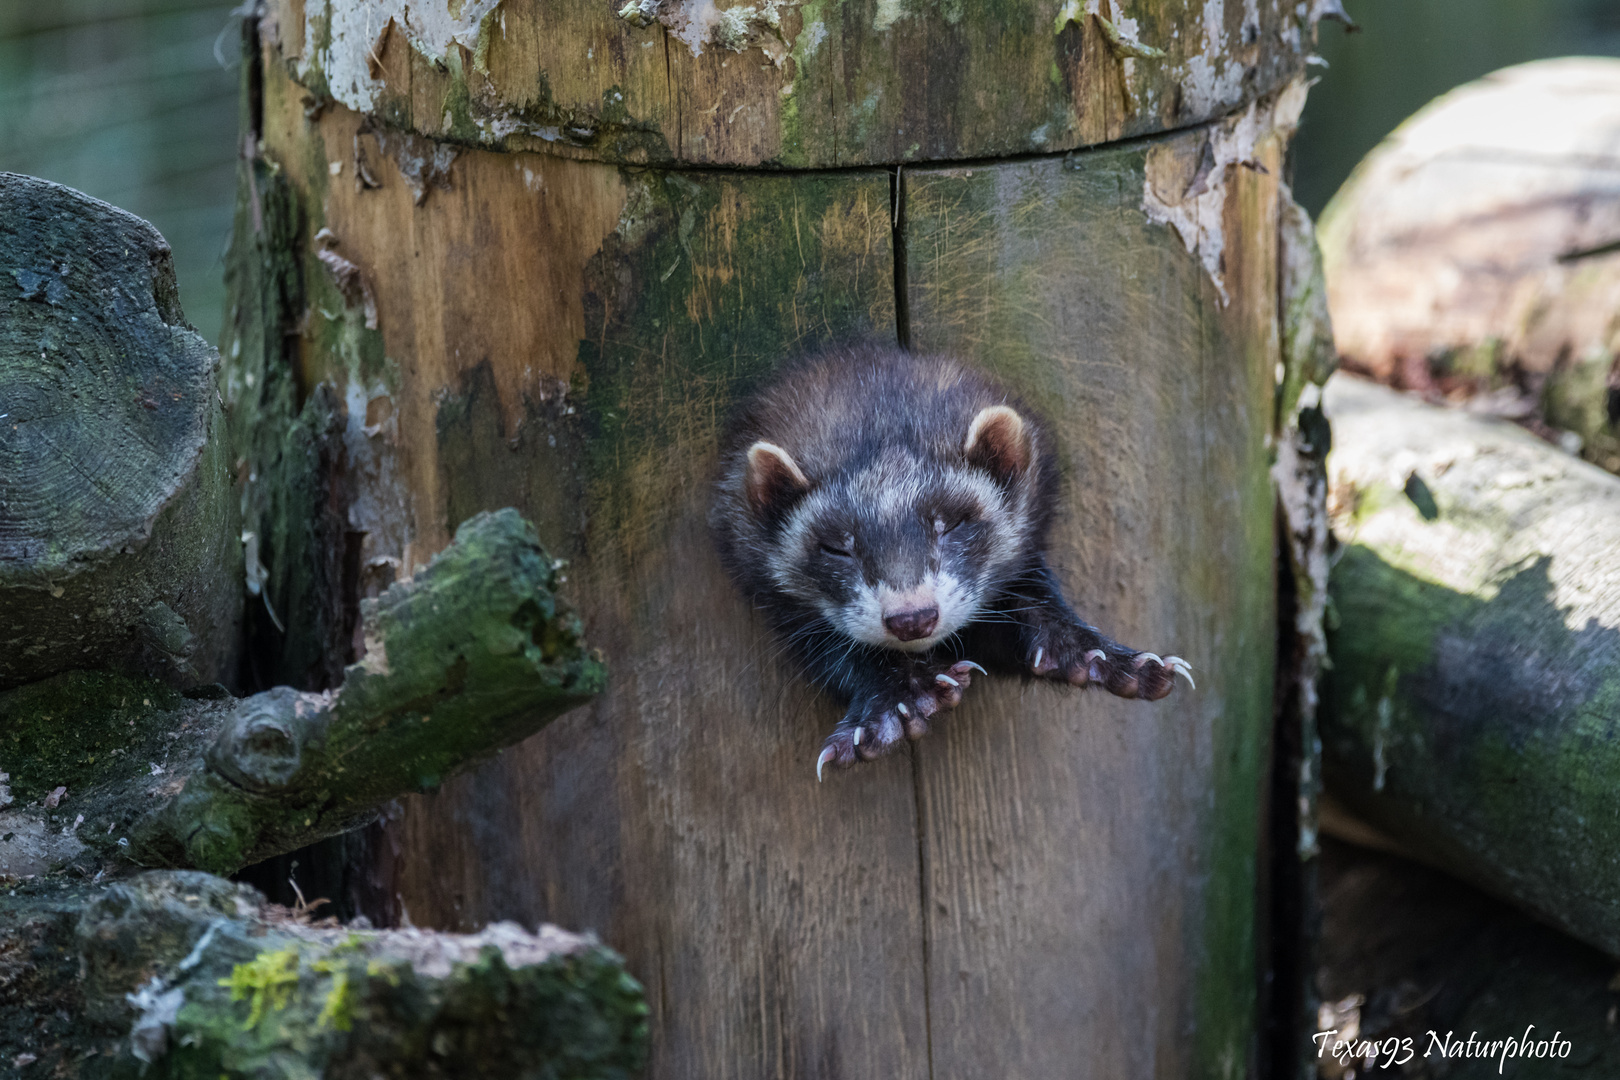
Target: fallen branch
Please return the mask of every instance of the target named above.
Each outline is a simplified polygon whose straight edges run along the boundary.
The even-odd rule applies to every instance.
[[[9,767],[13,808],[0,812],[0,833],[11,833],[17,846],[0,845],[0,874],[20,876],[75,862],[86,872],[127,860],[149,866],[191,867],[222,874],[363,824],[390,798],[435,787],[456,771],[528,736],[601,689],[605,671],[582,644],[578,619],[555,598],[555,565],[515,510],[473,517],[458,530],[455,542],[416,575],[362,606],[367,654],[347,669],[342,689],[317,695],[281,687],[240,700],[190,700],[153,681],[94,673],[72,673],[0,694],[0,770]]]

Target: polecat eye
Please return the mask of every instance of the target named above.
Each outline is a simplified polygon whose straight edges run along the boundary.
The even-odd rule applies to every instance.
[[[938,535],[945,536],[952,534],[971,520],[967,515],[948,521],[943,518],[935,518],[935,530]]]
[[[853,537],[847,537],[838,543],[824,542],[819,546],[822,553],[835,558],[852,559]]]

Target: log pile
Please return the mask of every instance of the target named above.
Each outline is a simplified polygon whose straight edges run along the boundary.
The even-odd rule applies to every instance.
[[[244,575],[215,380],[217,357],[181,319],[165,244],[145,223],[55,184],[4,174],[0,187],[0,398],[13,412],[0,429],[0,623],[28,647],[0,650],[0,1039],[6,1067],[64,1076],[461,1075],[623,1077],[644,1056],[646,1004],[619,957],[593,941],[544,926],[535,934],[505,922],[471,935],[340,926],[269,906],[254,890],[213,877],[369,822],[392,798],[428,788],[525,737],[601,690],[606,671],[582,640],[580,620],[556,595],[560,566],[539,544],[532,526],[511,509],[471,516],[439,555],[359,606],[359,652],[337,687],[319,694],[283,686],[239,699],[229,693]]]
[[[1328,501],[1341,553],[1332,573],[1332,668],[1323,686],[1323,765],[1331,802],[1324,826],[1413,854],[1509,899],[1612,955],[1620,955],[1620,875],[1615,868],[1612,793],[1620,776],[1620,734],[1613,728],[1620,675],[1620,547],[1620,442],[1615,441],[1616,356],[1620,354],[1620,186],[1620,61],[1575,59],[1522,65],[1448,94],[1409,120],[1361,165],[1324,214],[1321,231],[1335,332],[1346,366],[1413,395],[1341,376],[1329,384],[1325,404],[1335,432]]]

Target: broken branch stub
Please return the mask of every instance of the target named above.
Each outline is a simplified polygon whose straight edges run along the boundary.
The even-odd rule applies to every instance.
[[[149,815],[132,837],[136,858],[225,872],[353,827],[370,818],[381,803],[409,791],[430,789],[461,768],[523,738],[600,690],[606,673],[585,650],[578,618],[554,596],[555,568],[530,526],[513,510],[479,514],[460,527],[455,542],[410,581],[398,583],[362,607],[367,654],[348,669],[342,689],[318,695],[280,688],[240,701],[184,789],[159,811]]]
[[[0,689],[77,667],[116,668],[154,673],[179,686],[231,679],[234,672],[241,589],[241,553],[227,460],[218,438],[222,414],[215,386],[216,351],[183,319],[168,244],[148,223],[56,183],[0,172]]]
[[[0,695],[0,750],[21,769],[13,782],[22,806],[0,813],[0,823],[29,843],[31,862],[8,868],[14,874],[38,873],[70,861],[134,859],[139,864],[190,867],[225,873],[363,824],[390,798],[436,786],[454,772],[528,736],[601,689],[605,670],[583,645],[578,617],[554,596],[555,567],[528,524],[513,510],[480,514],[461,525],[455,542],[417,574],[363,605],[368,653],[348,669],[342,689],[317,695],[281,687],[241,700],[187,700],[152,682],[73,672]],[[73,786],[50,807],[42,803],[63,777]]]
[[[1620,532],[1620,481],[1506,422],[1431,406],[1370,383],[1339,376],[1328,382],[1326,407],[1335,429],[1329,495],[1336,535],[1345,549],[1330,578],[1337,623],[1330,636],[1332,666],[1324,682],[1321,723],[1325,781],[1331,794],[1406,850],[1528,908],[1582,940],[1620,957],[1620,869],[1611,855],[1620,839],[1612,802],[1620,777],[1620,738],[1613,719],[1620,696],[1620,575],[1613,540]]]

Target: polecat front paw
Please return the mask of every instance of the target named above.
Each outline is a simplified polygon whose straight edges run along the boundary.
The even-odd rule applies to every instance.
[[[1196,689],[1190,665],[1178,656],[1162,657],[1155,653],[1126,648],[1082,628],[1052,628],[1038,635],[1027,660],[1031,671],[1035,676],[1065,682],[1075,686],[1098,685],[1118,697],[1157,700],[1171,693],[1175,674],[1180,674]]]
[[[963,660],[949,665],[919,667],[903,693],[873,697],[853,703],[843,719],[824,743],[816,764],[818,781],[827,763],[847,768],[859,760],[871,760],[891,752],[901,744],[902,737],[916,741],[929,731],[929,718],[958,705],[975,672],[984,674],[984,669],[972,661]]]

